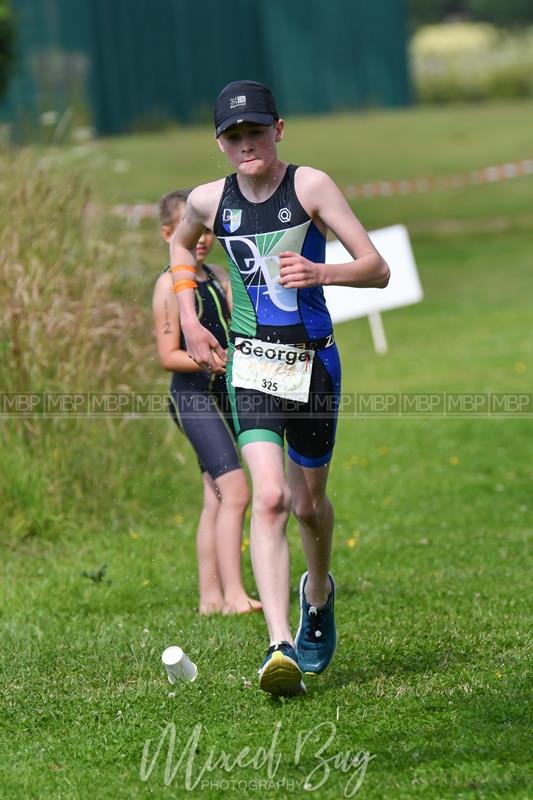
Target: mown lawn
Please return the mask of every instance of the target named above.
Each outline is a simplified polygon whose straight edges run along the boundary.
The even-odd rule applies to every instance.
[[[78,517],[60,536],[51,522],[44,534],[4,538],[0,612],[0,796],[10,798],[277,797],[360,797],[376,799],[531,798],[531,580],[532,420],[516,413],[490,419],[481,414],[451,419],[438,414],[376,414],[342,417],[329,486],[337,517],[333,569],[338,585],[339,646],[331,669],[309,684],[308,698],[276,701],[258,692],[255,675],[267,643],[262,618],[198,618],[194,541],[200,483],[194,457],[167,420],[121,422],[122,437],[78,492]],[[368,228],[405,221],[410,229],[425,295],[423,303],[383,315],[391,352],[375,356],[366,320],[342,324],[337,331],[347,393],[532,393],[531,282],[533,236],[524,221],[531,213],[532,177],[493,185],[421,196],[364,201],[357,210]],[[291,121],[284,156],[328,168],[340,183],[453,172],[528,157],[532,104],[373,114],[332,119]],[[130,161],[126,174],[92,165],[90,178],[98,187],[99,202],[153,200],[168,189],[168,174],[179,185],[195,183],[224,171],[207,130],[183,131],[95,144],[106,157]],[[130,234],[126,273],[131,302],[146,304],[157,263],[165,256],[148,224]],[[196,683],[172,688],[161,670],[160,652],[171,643],[180,644],[200,668]],[[291,522],[293,622],[297,621],[297,584],[304,563],[295,525]],[[167,724],[175,724],[174,776],[165,777],[168,737],[151,772],[147,769]],[[48,467],[45,457],[30,451],[25,462],[4,450],[1,463],[14,471],[34,462],[37,484]],[[50,446],[72,450],[66,422]],[[106,437],[104,422],[88,422],[96,443]],[[243,552],[247,585],[253,588],[246,538]],[[167,379],[154,368],[154,389],[163,390]],[[145,741],[151,740],[145,770],[141,770]]]
[[[530,131],[533,125],[533,101],[509,102],[437,108],[423,107],[408,110],[384,111],[379,110],[358,114],[288,119],[280,152],[285,159],[297,164],[310,164],[328,172],[342,187],[366,182],[444,176],[533,157]],[[92,182],[101,197],[109,203],[155,202],[162,194],[175,188],[186,187],[224,175],[226,171],[225,161],[215,141],[211,128],[181,128],[160,133],[111,138],[47,153],[47,158],[55,158],[63,168],[90,169]],[[533,180],[532,176],[505,182],[449,191],[357,201],[358,212],[369,229],[393,222],[417,222],[451,217],[472,220],[489,215],[498,217],[531,212],[531,195]]]

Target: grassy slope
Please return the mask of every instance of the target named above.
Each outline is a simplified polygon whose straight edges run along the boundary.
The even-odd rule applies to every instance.
[[[255,689],[255,674],[266,639],[261,618],[200,620],[195,616],[194,531],[198,501],[194,458],[187,450],[184,465],[157,461],[162,500],[151,525],[127,518],[113,530],[89,536],[82,530],[59,542],[29,539],[8,555],[2,605],[0,784],[6,797],[114,798],[184,796],[184,769],[167,788],[163,782],[165,749],[151,778],[143,783],[138,776],[143,743],[173,720],[179,729],[174,764],[196,722],[204,725],[194,776],[213,747],[236,756],[242,747],[269,747],[276,722],[282,723],[277,751],[282,758],[275,780],[303,780],[319,762],[315,752],[326,735],[307,743],[301,764],[294,764],[297,735],[322,721],[336,724],[336,735],[326,753],[367,750],[374,756],[358,796],[372,798],[527,798],[527,746],[529,579],[527,556],[531,503],[530,421],[343,419],[329,485],[337,516],[335,556],[340,642],[334,666],[312,685],[306,701],[270,701]],[[424,197],[368,201],[361,216],[372,227],[403,219],[422,226],[413,243],[426,295],[421,305],[388,313],[384,317],[392,352],[383,360],[374,355],[364,319],[338,327],[346,391],[531,391],[531,235],[512,216],[530,214],[531,178],[500,185]],[[342,184],[367,179],[436,174],[527,156],[525,136],[533,106],[413,112],[294,123],[294,156],[287,145],[285,156],[328,168]],[[212,174],[214,162],[205,161],[210,135],[182,131],[174,162],[168,161],[175,139],[169,135],[103,143],[115,156],[139,161],[125,177],[102,185],[109,199],[155,199],[170,171],[192,184]],[[136,421],[124,430],[130,444],[118,458],[124,475],[147,504],[145,464],[128,455],[147,441],[169,454],[175,436],[163,422],[155,431]],[[160,652],[171,642],[179,642],[200,667],[198,682],[177,689],[173,698],[159,667]],[[437,222],[448,217],[474,220],[485,232],[446,235]],[[331,775],[315,797],[341,797],[349,776],[330,765]],[[265,780],[268,771],[236,767],[230,775],[216,769],[207,779]],[[295,589],[303,561],[292,522],[293,620],[297,618]],[[105,580],[98,583],[79,575],[107,563]],[[507,216],[509,231],[491,232],[491,217]],[[221,787],[196,788],[192,796],[217,797]],[[286,786],[275,793],[280,797],[305,795]],[[239,786],[222,793],[225,798],[246,796]]]
[[[289,120],[280,153],[288,160],[324,169],[342,186],[371,181],[446,175],[521,159],[533,157],[530,132],[533,122],[533,102],[436,109],[423,108],[391,112],[377,111],[364,114]],[[93,179],[102,196],[113,202],[155,201],[163,192],[179,186],[190,186],[226,173],[225,162],[213,139],[211,130],[182,128],[164,133],[104,140],[79,160],[91,163]],[[506,183],[420,196],[358,201],[358,210],[368,228],[396,221],[415,221],[454,217],[473,219],[487,215],[498,216],[530,211],[532,178],[523,178]],[[127,172],[113,173],[113,165],[125,160]],[[74,163],[78,160],[69,156],[67,160]]]

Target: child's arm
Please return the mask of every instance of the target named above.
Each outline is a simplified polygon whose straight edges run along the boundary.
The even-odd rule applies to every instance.
[[[219,203],[224,181],[222,180],[198,187],[192,191],[188,198],[185,214],[170,241],[170,256],[174,274],[174,280],[179,284],[183,281],[187,284],[190,280],[189,268],[195,264],[193,252],[200,237],[205,228],[212,229],[212,219]],[[226,355],[215,336],[199,322],[196,312],[192,287],[181,285],[176,290],[180,312],[181,325],[184,332],[188,351],[203,370],[223,374]],[[180,266],[185,268],[180,270]]]
[[[311,262],[300,254],[288,251],[280,254],[280,284],[286,288],[302,288],[319,285],[339,285],[363,288],[368,287],[384,288],[388,285],[390,273],[389,267],[373,245],[368,235],[337,186],[329,176],[322,172],[308,167],[301,167],[296,171],[295,184],[297,195],[302,205],[312,219],[325,229],[329,228],[339,239],[354,260],[350,262],[339,264],[323,264]]]
[[[179,319],[179,308],[173,288],[173,282],[170,273],[166,272],[159,276],[154,288],[153,303],[154,326],[159,360],[163,368],[170,371],[191,373],[200,372],[200,368],[193,359],[188,356],[186,351],[180,348],[181,329]]]

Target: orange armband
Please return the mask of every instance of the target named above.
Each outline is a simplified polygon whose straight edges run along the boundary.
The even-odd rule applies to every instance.
[[[181,279],[174,282],[173,287],[176,294],[187,289],[191,289],[195,290],[197,287],[197,281],[190,279]]]
[[[196,273],[196,268],[188,265],[176,265],[171,267],[171,272],[173,273],[181,271],[186,271],[190,272],[194,274]]]

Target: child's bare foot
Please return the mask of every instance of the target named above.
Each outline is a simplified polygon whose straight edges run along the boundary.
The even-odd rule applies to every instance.
[[[200,600],[199,607],[199,614],[202,616],[207,616],[223,612],[225,607],[222,597],[218,599]]]
[[[223,612],[221,612],[225,615],[240,614],[244,614],[261,611],[262,609],[262,605],[260,601],[245,595],[244,596],[232,599],[224,603]]]

